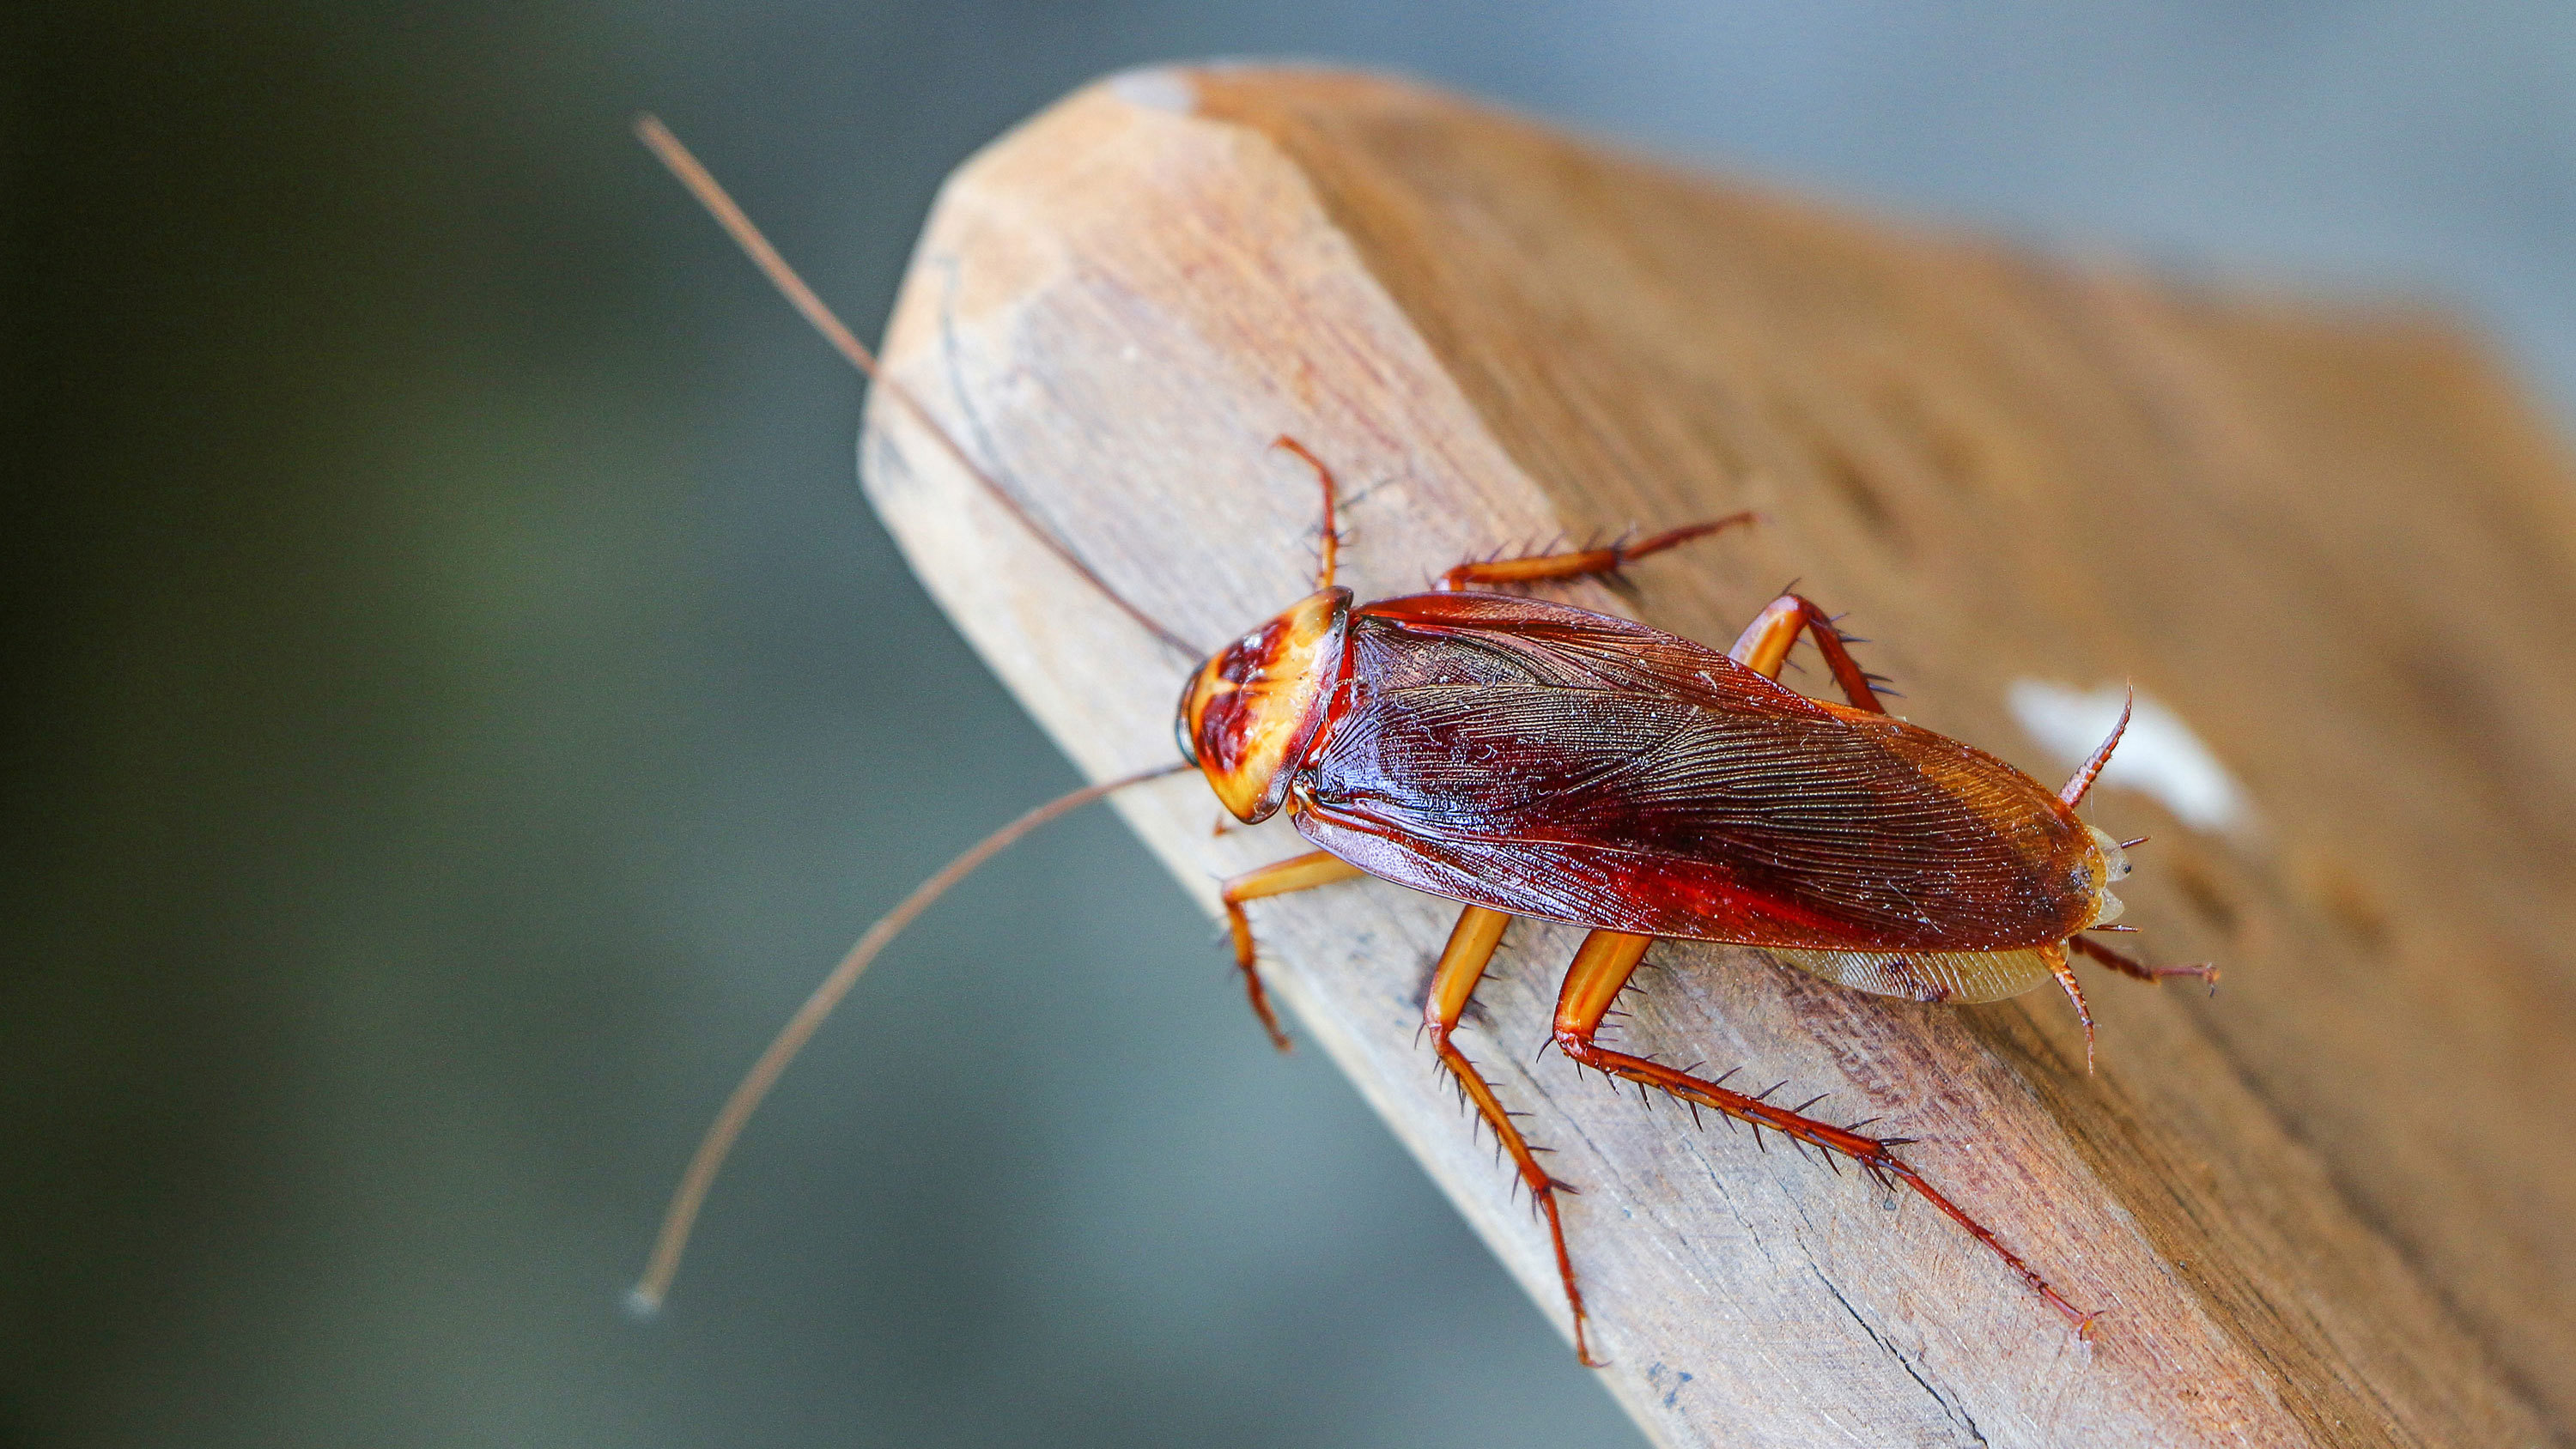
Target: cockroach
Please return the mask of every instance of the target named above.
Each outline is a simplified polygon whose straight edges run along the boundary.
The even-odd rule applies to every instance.
[[[1581,1361],[1596,1367],[1553,1176],[1453,1035],[1510,922],[1519,916],[1587,928],[1562,983],[1549,1041],[1570,1061],[1853,1162],[1889,1191],[1899,1181],[1954,1221],[2085,1336],[2094,1321],[1897,1153],[1912,1138],[1868,1135],[1726,1085],[1598,1042],[1602,1021],[1659,938],[1748,945],[1845,987],[1922,1002],[1982,1003],[2011,997],[2054,978],[2074,1004],[2092,1061],[2093,1026],[2068,959],[2079,953],[2136,978],[2217,977],[2212,965],[2152,967],[2093,940],[2123,913],[2111,886],[2130,873],[2126,848],[2075,813],[2126,730],[2127,710],[2093,755],[2055,792],[1997,757],[1890,715],[1833,618],[1796,591],[1767,604],[1726,652],[1615,616],[1493,589],[1615,574],[1636,560],[1752,522],[1744,512],[1609,546],[1460,563],[1420,594],[1361,604],[1337,582],[1336,478],[1324,461],[1289,437],[1275,440],[1314,472],[1322,497],[1316,591],[1209,655],[1123,599],[1031,516],[826,308],[677,139],[648,116],[637,130],[807,319],[1041,542],[1141,626],[1200,664],[1182,682],[1174,724],[1182,763],[1071,792],[1007,825],[940,871],[867,932],[763,1054],[722,1110],[681,1180],[633,1305],[650,1312],[665,1296],[696,1213],[729,1146],[779,1073],[885,945],[948,888],[1037,826],[1125,787],[1195,769],[1234,819],[1254,824],[1283,811],[1314,850],[1225,880],[1220,900],[1251,1008],[1276,1045],[1289,1045],[1263,989],[1247,903],[1371,875],[1459,903],[1460,916],[1433,970],[1421,1011],[1430,1049],[1501,1144],[1548,1226]],[[1813,641],[1846,704],[1810,699],[1776,682],[1801,635]]]

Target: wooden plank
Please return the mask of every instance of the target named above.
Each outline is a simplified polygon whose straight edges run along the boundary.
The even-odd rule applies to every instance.
[[[2566,458],[2474,348],[2422,316],[2327,315],[2066,268],[1653,167],[1411,86],[1332,73],[1210,68],[1134,73],[1081,92],[988,148],[942,192],[889,330],[886,359],[1089,565],[1155,616],[1213,645],[1306,591],[1314,552],[1311,481],[1266,442],[1288,432],[1337,465],[1352,491],[1343,575],[1365,598],[1410,591],[1462,556],[1758,507],[1764,527],[1641,565],[1626,591],[1577,585],[1559,595],[1721,644],[1785,580],[1848,611],[1913,718],[2048,775],[2063,769],[2016,721],[2014,686],[2138,682],[2243,782],[2255,814],[2196,829],[2150,794],[2109,788],[2096,808],[2106,829],[2153,836],[2124,895],[2156,956],[2224,962],[2222,995],[2095,982],[2103,1069],[2089,1078],[2066,1003],[2050,994],[1977,1009],[1895,1003],[1820,984],[1746,949],[1670,945],[1626,1042],[1779,1080],[1925,1140],[1911,1156],[2104,1322],[2088,1344],[1920,1202],[1889,1211],[1868,1184],[1532,1060],[1575,931],[1517,925],[1467,1040],[1571,1181],[1570,1232],[1618,1397],[1663,1444],[2538,1444],[2576,1430],[2576,1167],[2563,1122],[2576,1096],[2576,977],[2559,922],[2575,907],[2576,771],[2560,723],[2576,711],[2576,489]],[[1180,660],[1077,581],[881,402],[864,449],[870,491],[928,584],[1035,715],[1097,777],[1167,759]],[[1255,907],[1275,987],[1552,1316],[1565,1317],[1544,1237],[1414,1042],[1420,991],[1451,911],[1371,881]],[[1182,778],[1129,798],[1127,816],[1190,888],[1300,848],[1282,820],[1216,837],[1205,787]]]

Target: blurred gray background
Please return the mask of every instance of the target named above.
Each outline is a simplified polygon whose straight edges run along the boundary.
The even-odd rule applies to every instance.
[[[737,1072],[852,934],[957,848],[1073,779],[906,576],[851,479],[857,387],[627,137],[631,112],[657,109],[710,160],[864,334],[874,332],[936,181],[982,140],[1098,72],[1171,56],[1301,54],[1404,68],[1678,158],[2058,245],[2319,288],[2412,291],[2476,313],[2564,418],[2576,393],[2576,11],[2562,4],[1383,4],[175,5],[12,6],[5,55],[6,430],[0,784],[0,1440],[23,1444],[1608,1444],[1635,1435],[1319,1056],[1270,1054],[1198,917],[1106,814],[1065,823],[964,888],[882,963],[749,1132],[666,1318],[636,1326],[617,1307],[686,1149]]]

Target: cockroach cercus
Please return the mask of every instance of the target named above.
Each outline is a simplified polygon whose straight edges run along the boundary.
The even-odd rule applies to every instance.
[[[1183,681],[1175,719],[1182,764],[1075,791],[1007,825],[922,885],[855,945],[761,1057],[712,1125],[678,1188],[633,1304],[649,1312],[665,1295],[691,1225],[723,1154],[780,1071],[884,945],[957,880],[1038,825],[1126,786],[1195,768],[1233,817],[1255,823],[1284,810],[1314,850],[1226,880],[1221,899],[1252,1007],[1276,1043],[1287,1045],[1262,988],[1246,903],[1372,875],[1460,903],[1421,1007],[1428,1045],[1498,1140],[1548,1224],[1581,1359],[1593,1364],[1554,1178],[1453,1034],[1511,919],[1524,916],[1588,928],[1561,985],[1550,1041],[1571,1061],[1853,1162],[1888,1189],[1899,1181],[1952,1219],[2085,1334],[2093,1320],[1896,1153],[1910,1138],[1870,1136],[1728,1086],[1598,1042],[1601,1023],[1658,937],[1748,945],[1850,988],[1920,1001],[1974,1003],[2007,998],[2054,978],[2075,1003],[2091,1058],[2092,1026],[2068,957],[2077,952],[2139,979],[2216,975],[2214,966],[2148,967],[2086,934],[2116,928],[2126,847],[2076,816],[2128,718],[2056,792],[1985,752],[1890,716],[1829,615],[1795,592],[1769,603],[1725,653],[1632,621],[1486,588],[1615,573],[1632,560],[1751,521],[1742,513],[1615,546],[1458,564],[1427,593],[1362,604],[1336,582],[1335,478],[1326,463],[1282,437],[1322,484],[1321,558],[1316,591],[1212,654]],[[1201,653],[1123,599],[1027,513],[829,312],[670,133],[647,117],[638,132],[812,323],[1038,539],[1151,633],[1194,659]],[[1811,637],[1847,704],[1814,701],[1774,682],[1800,635]]]

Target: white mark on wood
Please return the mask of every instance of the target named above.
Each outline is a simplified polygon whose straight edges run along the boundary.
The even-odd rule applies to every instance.
[[[2184,823],[2198,830],[2248,836],[2257,828],[2254,812],[2243,788],[2192,728],[2170,708],[2140,691],[2129,728],[2099,780],[2102,786],[2135,790],[2156,798]],[[2024,731],[2071,770],[2080,766],[2111,730],[2119,716],[2127,687],[2113,683],[2088,691],[2025,678],[2010,685],[2006,702]]]
[[[1194,113],[1196,101],[1195,87],[1186,72],[1167,67],[1148,67],[1123,72],[1109,79],[1109,89],[1120,99],[1140,107],[1185,115]]]

